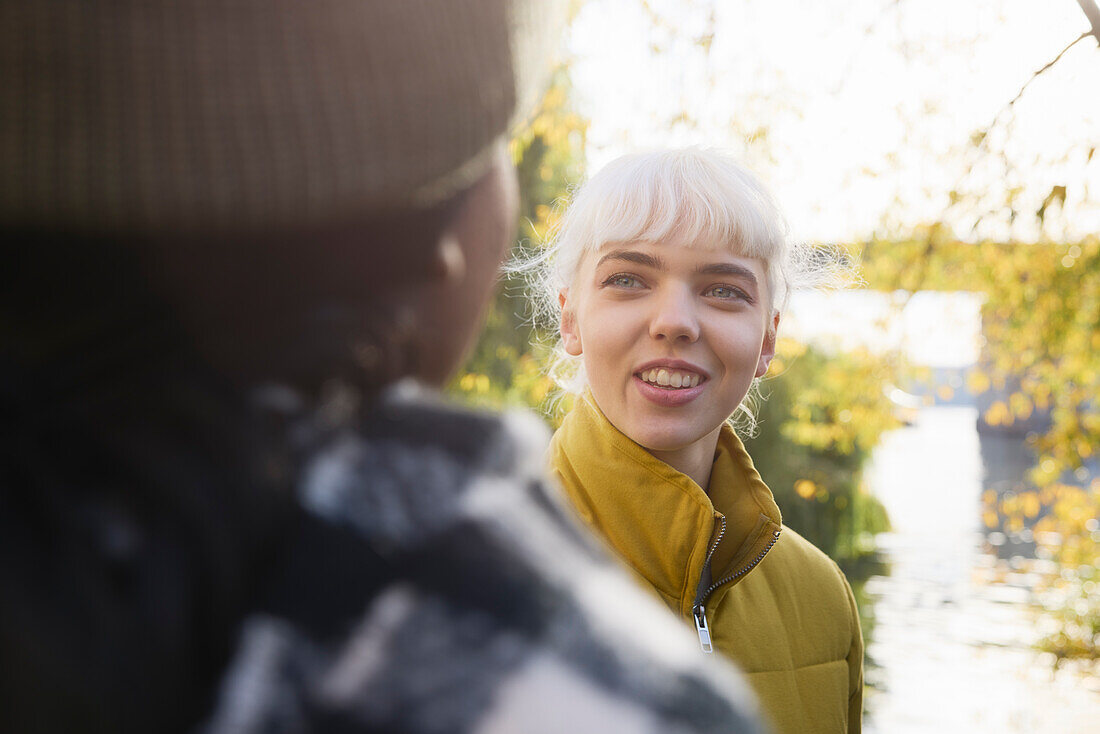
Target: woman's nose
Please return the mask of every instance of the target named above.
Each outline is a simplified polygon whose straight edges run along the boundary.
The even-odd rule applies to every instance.
[[[668,288],[660,293],[655,301],[650,323],[650,335],[656,339],[681,340],[693,342],[699,338],[699,324],[693,295],[688,288]]]

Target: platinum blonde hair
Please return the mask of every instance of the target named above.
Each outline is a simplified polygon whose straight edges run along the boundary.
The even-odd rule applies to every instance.
[[[607,244],[635,242],[683,244],[687,246],[729,250],[764,262],[768,296],[773,315],[784,310],[792,290],[813,277],[813,260],[823,265],[830,258],[817,258],[811,249],[789,244],[787,225],[775,201],[758,179],[731,157],[712,149],[694,147],[631,154],[615,159],[577,189],[545,247],[517,258],[506,269],[527,279],[535,322],[555,329],[561,320],[560,293],[572,287],[585,254],[597,252]],[[564,391],[581,393],[587,383],[581,358],[566,354],[558,337],[549,373]],[[740,407],[738,423],[751,431],[754,424],[751,407],[756,397],[756,381]]]

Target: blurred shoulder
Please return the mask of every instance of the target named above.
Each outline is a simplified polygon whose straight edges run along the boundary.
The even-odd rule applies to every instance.
[[[329,722],[333,730],[470,731],[700,731],[757,732],[753,705],[740,677],[717,660],[702,660],[692,636],[607,559],[559,508],[541,480],[546,433],[531,417],[486,415],[449,407],[431,398],[405,396],[378,406],[355,430],[337,432],[317,444],[305,467],[299,492],[309,538],[297,544],[311,559],[305,572],[287,578],[279,598],[304,600],[259,608],[242,625],[238,651],[205,734],[298,731],[303,722]]]

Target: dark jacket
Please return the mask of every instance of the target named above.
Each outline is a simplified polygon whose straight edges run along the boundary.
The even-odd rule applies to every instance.
[[[0,605],[4,665],[21,673],[0,679],[5,731],[96,730],[226,733],[397,731],[421,732],[606,731],[758,732],[744,684],[730,668],[698,658],[694,638],[594,550],[551,501],[540,478],[545,437],[534,418],[477,415],[442,406],[418,390],[398,389],[368,405],[349,392],[312,409],[289,391],[267,388],[249,394],[250,463],[228,472],[234,461],[194,462],[204,439],[176,420],[172,435],[191,435],[191,442],[172,450],[156,424],[114,417],[128,429],[106,431],[108,445],[132,449],[134,488],[150,482],[142,467],[176,481],[171,512],[156,511],[148,493],[97,480],[75,490],[27,473],[25,461],[2,465],[4,526],[29,529],[0,541],[6,554],[0,567],[9,601]],[[213,454],[242,448],[226,437],[233,422],[193,395],[183,395],[179,411],[214,419],[206,443]],[[36,481],[50,488],[45,506],[25,489]],[[262,494],[241,487],[275,485],[265,505]],[[210,537],[190,545],[180,537],[204,532]],[[32,431],[24,432],[22,450],[36,444]]]

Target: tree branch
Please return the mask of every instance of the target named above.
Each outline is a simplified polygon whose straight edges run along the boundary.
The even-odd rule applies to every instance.
[[[1022,86],[1015,96],[1005,105],[999,110],[986,130],[987,133],[992,130],[1003,113],[1014,105],[1021,97],[1030,84],[1042,74],[1055,65],[1062,57],[1067,52],[1076,44],[1093,34],[1091,30],[1083,33],[1072,41],[1055,56],[1052,60],[1036,71],[1032,75]],[[1078,0],[1082,5],[1086,2],[1093,3],[1093,8],[1096,7],[1092,0]]]
[[[1080,7],[1087,17],[1091,25],[1091,30],[1089,33],[1097,39],[1098,45],[1100,45],[1100,8],[1097,7],[1095,0],[1077,0]]]

